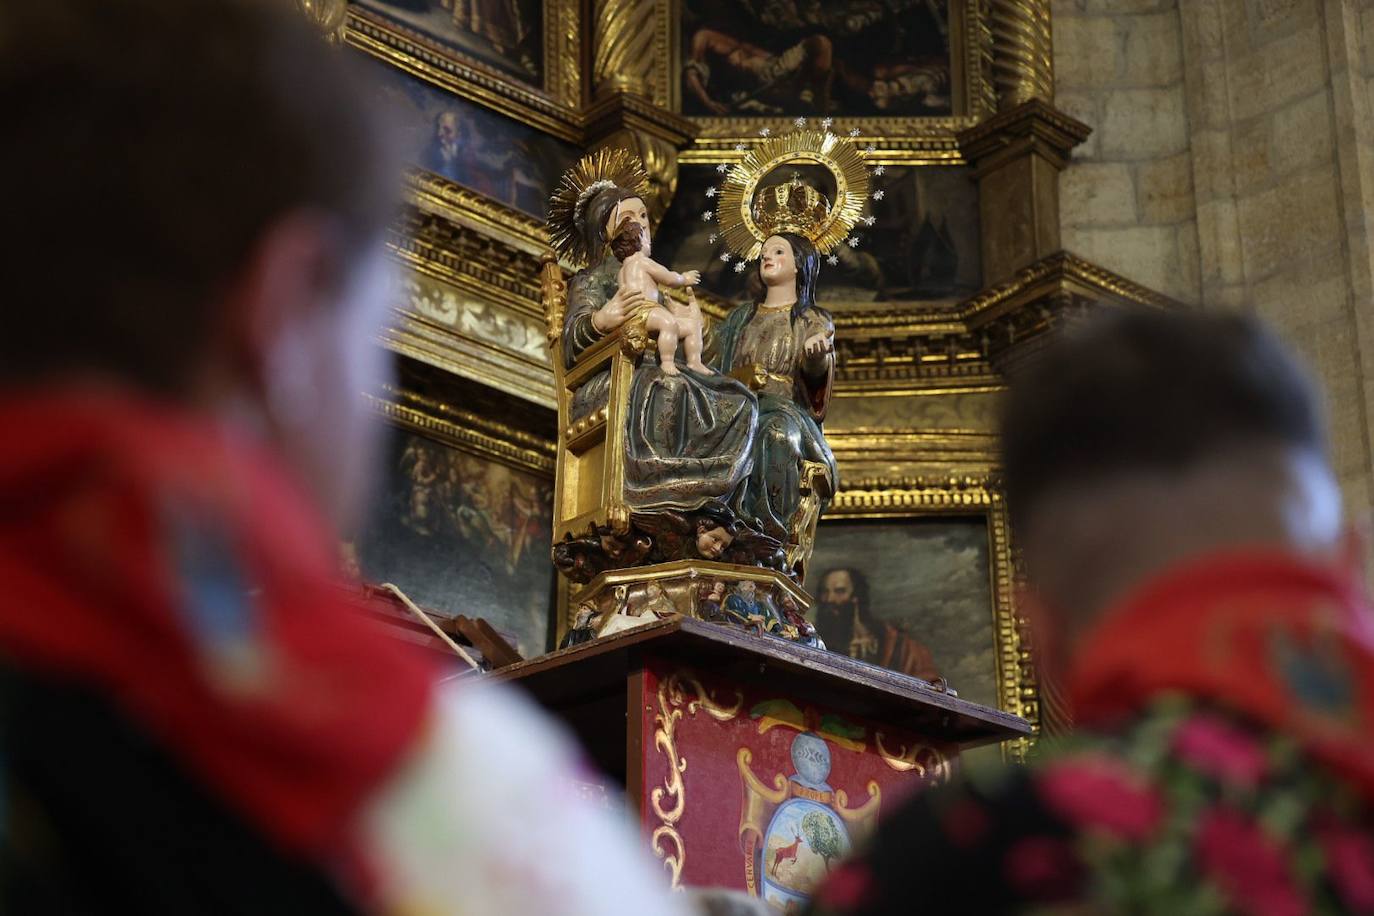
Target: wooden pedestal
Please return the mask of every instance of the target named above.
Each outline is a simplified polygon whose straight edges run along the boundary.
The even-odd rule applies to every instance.
[[[675,884],[732,887],[762,896],[782,911],[799,910],[837,857],[861,840],[882,816],[920,786],[949,779],[961,749],[1029,734],[1024,719],[940,693],[927,683],[828,652],[693,619],[667,620],[496,671],[492,677],[517,683],[576,733],[595,762],[624,789],[650,844]]]

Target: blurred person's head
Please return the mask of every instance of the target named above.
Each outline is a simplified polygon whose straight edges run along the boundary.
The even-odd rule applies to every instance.
[[[0,104],[7,120],[0,165],[7,184],[0,212],[0,269],[11,303],[0,339],[0,390],[85,386],[122,388],[252,426],[279,448],[337,518],[352,509],[372,453],[370,424],[359,394],[385,376],[385,355],[373,341],[383,319],[385,278],[378,241],[391,203],[393,170],[376,112],[365,103],[369,93],[344,56],[326,46],[288,2],[277,0],[47,0],[0,5]]]
[[[1013,381],[1003,406],[1002,451],[1009,507],[1032,587],[1054,624],[1053,638],[1069,643],[1104,610],[1152,577],[1196,557],[1238,549],[1274,549],[1315,558],[1334,558],[1343,540],[1339,491],[1325,455],[1324,421],[1312,383],[1287,350],[1255,319],[1233,315],[1139,310],[1092,318],[1068,329]]]

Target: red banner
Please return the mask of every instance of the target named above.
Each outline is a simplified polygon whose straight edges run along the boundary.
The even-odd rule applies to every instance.
[[[798,912],[835,863],[869,835],[880,817],[921,786],[950,778],[957,751],[952,747],[761,689],[701,674],[686,666],[651,661],[646,667],[641,708],[643,717],[643,823],[656,854],[663,860],[675,885],[720,886],[746,890],[784,912]]]

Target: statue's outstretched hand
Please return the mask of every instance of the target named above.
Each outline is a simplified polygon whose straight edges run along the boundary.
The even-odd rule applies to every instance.
[[[688,270],[682,274],[684,281],[684,285],[689,288],[697,286],[700,282],[701,275],[699,270]]]
[[[819,332],[806,339],[803,345],[805,354],[809,357],[818,357],[832,353],[834,349],[833,340],[833,334],[826,332]]]
[[[592,314],[591,323],[599,333],[606,334],[618,328],[626,322],[635,308],[645,300],[642,291],[621,287],[601,308]]]

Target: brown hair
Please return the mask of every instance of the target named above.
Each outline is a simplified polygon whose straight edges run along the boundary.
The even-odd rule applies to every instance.
[[[11,303],[0,339],[0,384],[33,383],[68,374],[100,373],[167,394],[182,391],[215,329],[218,301],[271,224],[294,210],[315,211],[333,222],[345,253],[375,241],[393,200],[386,130],[368,101],[370,92],[345,55],[329,48],[290,3],[274,0],[45,0],[0,5],[0,108],[6,115],[6,140],[0,147],[0,172],[8,182],[0,215],[0,268]],[[325,280],[339,280],[347,266],[341,263]]]
[[[619,224],[613,237],[610,242],[611,249],[616,258],[622,261],[641,250],[642,246],[642,226],[632,217],[626,216]]]
[[[1229,314],[1140,310],[1095,316],[1065,330],[1015,376],[1002,404],[1001,448],[1008,505],[1018,526],[1047,491],[1094,476],[1182,470],[1228,449],[1272,444],[1322,454],[1325,449],[1325,423],[1316,391],[1306,371],[1269,330],[1253,317]]]

